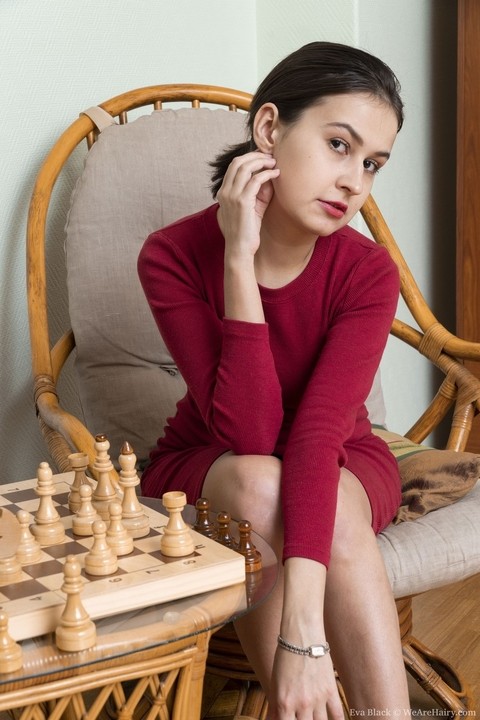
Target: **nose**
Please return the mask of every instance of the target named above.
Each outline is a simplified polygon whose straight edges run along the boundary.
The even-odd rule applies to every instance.
[[[352,195],[358,195],[362,193],[365,174],[365,170],[362,164],[352,162],[343,168],[343,173],[339,175],[338,182],[339,187],[347,191]]]

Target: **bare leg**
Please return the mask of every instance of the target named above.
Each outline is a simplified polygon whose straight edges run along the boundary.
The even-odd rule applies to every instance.
[[[397,612],[384,564],[371,525],[371,513],[368,498],[359,480],[347,471],[342,471],[330,566],[327,575],[325,606],[325,618],[327,634],[333,649],[333,658],[351,708],[366,711],[373,708],[381,710],[408,708],[409,704],[406,674],[403,662]]]
[[[337,510],[330,566],[327,575],[325,614],[327,636],[332,648],[332,655],[352,708],[393,709],[409,707],[406,675],[402,658],[397,613],[383,563],[371,525],[370,506],[365,492],[358,479],[346,470],[341,470]],[[244,517],[250,520],[255,530],[267,540],[281,560],[283,540],[280,503],[281,462],[269,456],[236,456],[227,453],[216,461],[207,475],[203,491],[213,507],[229,510],[234,517]],[[235,625],[243,647],[261,684],[268,695],[283,601],[283,579],[281,574],[276,587],[266,602]]]

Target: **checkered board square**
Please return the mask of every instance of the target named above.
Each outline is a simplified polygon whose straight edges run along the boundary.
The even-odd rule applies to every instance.
[[[170,601],[239,583],[245,581],[245,560],[240,554],[191,530],[195,546],[194,554],[179,558],[168,558],[160,553],[160,539],[168,520],[167,516],[146,506],[142,506],[150,521],[150,531],[147,536],[134,540],[134,550],[131,554],[118,558],[118,570],[113,574],[97,578],[87,574],[83,568],[83,558],[91,547],[94,538],[75,536],[72,530],[72,515],[68,507],[68,496],[73,472],[54,476],[55,490],[53,500],[66,532],[65,540],[60,544],[42,548],[42,557],[37,563],[22,567],[22,578],[16,583],[3,583],[0,576],[0,609],[5,611],[9,618],[9,632],[16,641],[55,631],[65,604],[65,596],[61,589],[63,582],[63,567],[66,557],[71,554],[76,555],[82,566],[83,588],[81,594],[82,603],[92,619],[104,617]],[[36,479],[1,486],[0,506],[15,514],[22,509],[34,514],[38,508],[39,499],[35,492]]]

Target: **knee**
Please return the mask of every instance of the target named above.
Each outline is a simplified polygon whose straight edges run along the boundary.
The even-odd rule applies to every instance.
[[[342,471],[339,484],[337,502],[337,508],[333,533],[331,557],[333,561],[347,563],[358,562],[360,554],[364,551],[369,552],[371,547],[376,544],[375,536],[371,524],[371,513],[370,504],[366,493],[357,478],[346,471]]]

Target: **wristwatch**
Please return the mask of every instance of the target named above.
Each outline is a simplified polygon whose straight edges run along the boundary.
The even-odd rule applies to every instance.
[[[326,642],[322,644],[316,644],[305,648],[294,645],[286,641],[279,635],[277,639],[278,645],[284,649],[297,654],[317,658],[324,656],[330,652],[329,644]]]

